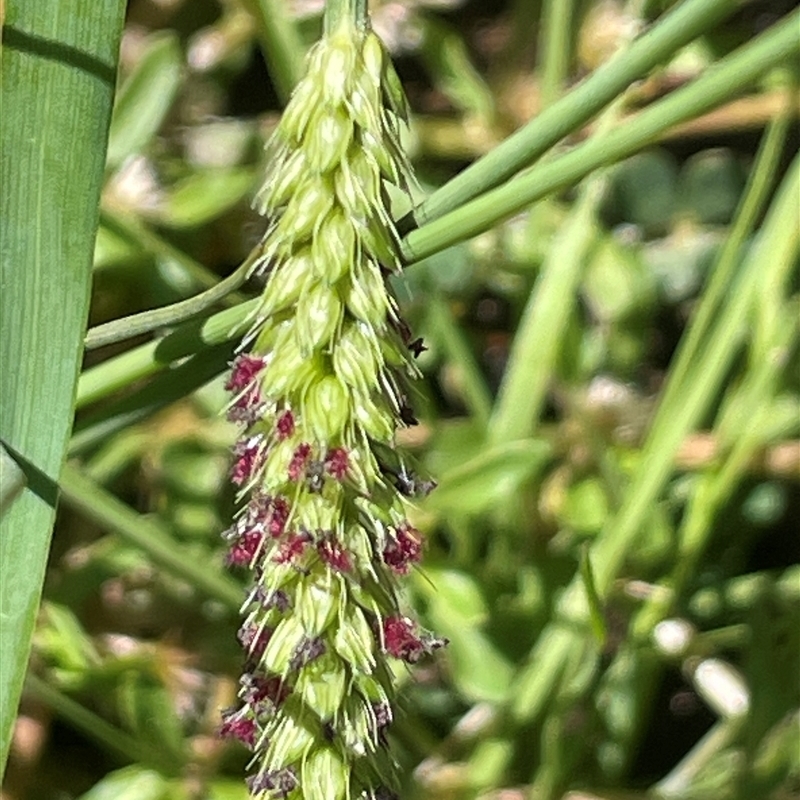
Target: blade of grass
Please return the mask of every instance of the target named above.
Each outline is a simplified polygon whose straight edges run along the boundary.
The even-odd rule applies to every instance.
[[[118,431],[142,421],[170,404],[187,396],[225,370],[234,354],[234,342],[228,342],[221,345],[202,349],[184,362],[160,374],[149,383],[131,394],[96,412],[80,418],[74,429],[69,446],[69,455],[73,456],[99,444]]]
[[[678,532],[678,550],[672,574],[662,584],[670,591],[655,594],[639,611],[633,625],[634,637],[645,637],[669,611],[690,580],[714,529],[713,520],[747,473],[752,459],[768,442],[764,441],[765,422],[773,412],[772,403],[780,374],[784,369],[787,357],[796,345],[798,338],[798,305],[794,304],[775,312],[773,334],[770,343],[771,353],[749,372],[738,392],[742,405],[735,410],[744,423],[732,439],[730,451],[720,468],[707,470],[708,474],[699,477]],[[718,432],[726,426],[725,415],[716,427]]]
[[[0,184],[0,239],[2,243],[0,313],[3,323],[0,352],[4,373],[0,389],[0,437],[27,473],[28,485],[0,521],[0,653],[0,774],[4,769],[38,606],[54,515],[55,496],[47,489],[58,476],[64,458],[73,412],[73,400],[87,315],[93,249],[124,6],[123,0],[76,0],[68,4],[29,0],[7,8],[1,53],[2,113]]]
[[[2,444],[0,444],[0,517],[10,507],[23,490],[27,482],[24,472]]]
[[[629,628],[630,633],[626,645],[617,652],[605,676],[624,673],[628,663],[638,663],[637,680],[627,684],[628,710],[624,738],[618,736],[617,742],[625,746],[625,763],[630,763],[641,735],[648,711],[652,687],[662,666],[660,662],[644,655],[651,652],[654,627],[684,604],[686,588],[696,583],[698,566],[712,536],[719,534],[719,525],[715,524],[734,491],[751,469],[752,459],[771,441],[769,436],[782,436],[770,426],[769,433],[765,424],[774,413],[773,401],[788,354],[796,345],[798,333],[798,307],[786,306],[776,315],[772,354],[754,369],[747,371],[741,384],[736,386],[714,429],[715,436],[720,442],[720,449],[730,448],[719,467],[711,466],[692,481],[692,493],[677,532],[677,545],[670,572],[658,581],[659,591],[653,592],[636,614]],[[703,636],[705,647],[724,648],[733,645],[740,625],[725,629],[716,629]],[[735,406],[737,419],[742,423],[737,430],[722,434],[731,406]]]
[[[556,143],[591,119],[628,87],[681,48],[734,13],[742,2],[727,0],[690,0],[681,4],[562,99],[548,108],[529,123],[432,194],[413,214],[418,226],[426,224],[459,207],[467,201],[507,180],[519,170],[534,161]]]
[[[764,206],[774,182],[781,154],[788,130],[791,115],[788,110],[771,123],[761,144],[732,226],[713,267],[708,284],[703,290],[700,302],[694,314],[690,328],[682,339],[670,370],[670,377],[660,399],[660,405],[670,405],[675,402],[676,394],[684,388],[687,375],[697,358],[701,344],[716,313],[729,288],[745,242],[751,234]]]
[[[171,32],[152,36],[145,52],[133,71],[121,86],[115,101],[109,134],[107,166],[111,171],[118,167],[130,156],[140,152],[157,132],[170,108],[179,88],[181,80],[182,54],[177,36]]]
[[[588,182],[582,190],[580,198],[549,250],[536,284],[527,303],[512,345],[504,377],[489,425],[489,439],[495,443],[525,438],[533,433],[543,406],[571,308],[574,304],[587,253],[596,236],[594,217],[606,184],[606,178],[596,177]]]
[[[723,434],[725,415],[714,430],[722,448],[725,442],[732,442],[732,448],[719,469],[709,468],[694,481],[692,494],[677,533],[677,552],[670,573],[658,582],[663,591],[655,592],[638,611],[630,628],[629,646],[620,649],[606,675],[624,670],[625,661],[639,660],[638,680],[628,686],[629,697],[637,699],[629,705],[628,726],[624,740],[626,764],[630,762],[644,723],[653,681],[659,668],[655,661],[640,658],[641,643],[650,641],[654,626],[669,614],[695,576],[695,571],[710,538],[716,530],[714,522],[722,506],[747,472],[752,458],[766,444],[760,419],[774,412],[770,400],[774,393],[774,386],[783,365],[774,355],[747,373],[743,384],[736,389],[736,398],[747,392],[742,418],[749,420],[746,429],[727,437]],[[787,127],[787,116],[772,123],[764,137],[728,237],[716,259],[690,327],[680,345],[660,404],[673,404],[686,387],[687,375],[699,356],[706,333],[730,284],[734,269],[740,262],[742,249],[760,215],[773,182]],[[780,341],[775,342],[778,354],[784,353],[798,329],[789,311],[776,316],[776,333],[780,332]]]
[[[675,453],[686,435],[697,423],[717,394],[724,378],[746,334],[747,318],[752,306],[756,287],[766,271],[782,274],[792,269],[800,244],[800,232],[796,226],[797,198],[800,188],[800,160],[797,156],[771,207],[755,248],[750,251],[738,278],[727,294],[727,301],[701,350],[701,355],[673,404],[660,406],[641,455],[641,465],[629,487],[620,511],[608,520],[591,550],[598,596],[602,599],[607,596],[644,521],[671,473]],[[529,661],[517,676],[510,706],[512,717],[519,721],[529,721],[538,716],[558,685],[569,678],[564,671],[564,663],[573,649],[583,647],[588,609],[579,575],[562,595],[556,621],[546,626],[531,654]]]
[[[597,135],[562,156],[539,164],[512,180],[405,236],[401,243],[404,261],[411,263],[478,234],[549,194],[576,183],[592,171],[617,162],[647,146],[670,128],[708,111],[741,91],[770,69],[788,62],[800,49],[800,37],[796,34],[800,20],[800,11],[796,11],[718,63],[690,84],[649,107],[617,130],[604,135]]]
[[[182,765],[175,763],[164,751],[150,747],[146,741],[123,732],[60,691],[31,673],[25,680],[25,690],[26,694],[45,704],[75,728],[110,751],[116,753],[124,759],[149,765],[166,775],[176,775],[180,773]]]
[[[673,403],[661,404],[642,453],[642,467],[631,485],[619,514],[606,526],[606,535],[600,537],[592,550],[600,596],[607,594],[632,541],[671,471],[674,456],[684,438],[697,423],[717,393],[724,377],[747,332],[747,319],[753,303],[754,290],[767,271],[776,278],[793,268],[800,241],[800,232],[797,225],[797,198],[800,194],[800,157],[796,157],[771,207],[755,248],[749,253],[741,273],[729,288],[726,304],[712,328],[693,369],[687,377],[683,389],[675,392]]]
[[[60,483],[63,502],[88,519],[117,534],[146,553],[153,562],[171,574],[184,580],[203,594],[218,600],[230,610],[238,611],[243,599],[242,589],[232,578],[205,563],[198,563],[197,559],[183,550],[170,535],[168,530],[156,521],[138,514],[98,484],[85,476],[73,466],[68,464],[63,468]]]
[[[260,47],[277,93],[282,102],[286,103],[292,91],[302,76],[304,68],[304,47],[296,28],[288,13],[288,4],[282,0],[244,0],[245,5],[255,19],[258,27]]]

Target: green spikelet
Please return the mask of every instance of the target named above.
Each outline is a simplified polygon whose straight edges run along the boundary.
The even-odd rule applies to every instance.
[[[252,569],[253,583],[239,637],[247,656],[237,707],[224,713],[222,733],[242,740],[254,751],[248,784],[254,797],[296,800],[388,800],[396,796],[393,763],[386,749],[386,730],[393,719],[393,662],[413,662],[444,643],[418,628],[401,607],[398,583],[421,557],[421,535],[406,521],[406,499],[429,491],[433,484],[412,475],[394,443],[397,427],[414,422],[407,400],[407,382],[418,375],[411,355],[420,353],[420,341],[411,342],[385,278],[399,269],[398,239],[390,214],[386,183],[407,191],[411,173],[397,136],[406,116],[405,99],[381,43],[372,32],[343,24],[323,38],[309,56],[308,74],[295,91],[271,144],[271,164],[258,204],[270,223],[258,269],[269,277],[246,343],[249,352],[237,358],[227,386],[233,395],[228,416],[243,425],[231,477],[249,501],[225,536],[230,542],[229,563]]]

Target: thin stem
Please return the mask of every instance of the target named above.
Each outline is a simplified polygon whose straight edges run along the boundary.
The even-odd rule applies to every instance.
[[[128,386],[132,383],[147,377],[169,366],[169,362],[160,361],[155,355],[159,340],[153,340],[122,353],[84,371],[79,377],[75,405],[76,411],[94,403]]]
[[[254,261],[262,254],[260,245],[253,250],[245,261],[229,276],[211,288],[191,298],[163,307],[122,318],[91,328],[87,333],[84,346],[87,351],[150,332],[156,329],[181,322],[196,316],[216,304],[244,284]]]
[[[800,160],[799,156],[792,165],[772,205],[759,237],[759,246],[751,251],[739,277],[726,295],[728,300],[708,338],[700,359],[686,384],[686,391],[670,406],[661,405],[640,457],[641,468],[637,472],[621,510],[609,519],[590,550],[599,597],[606,597],[645,520],[671,472],[675,453],[686,434],[698,421],[716,395],[744,336],[747,316],[753,301],[753,292],[764,272],[782,273],[792,267],[800,243],[796,223],[796,198],[800,189]],[[569,654],[585,646],[585,633],[580,624],[586,620],[588,609],[580,575],[576,577],[559,600],[557,618],[545,627],[525,666],[518,675],[510,696],[510,714],[519,722],[530,722],[540,715],[560,684],[572,676],[564,672]]]
[[[800,50],[800,44],[796,32],[800,17],[800,11],[796,11],[752,41],[721,61],[689,85],[643,111],[623,127],[606,135],[598,135],[561,157],[537,165],[516,178],[417,230],[411,232],[402,240],[402,253],[406,263],[411,263],[478,234],[554,191],[574,184],[594,170],[626,158],[650,143],[666,130],[716,107],[754,81],[766,71],[785,62]]]
[[[79,378],[75,409],[81,409],[122,389],[134,382],[168,368],[175,360],[196,354],[208,347],[229,341],[242,334],[242,326],[260,302],[257,298],[204,318],[184,323],[171,333],[161,339],[151,341],[125,352],[83,372]]]
[[[535,429],[544,404],[549,383],[561,346],[561,340],[575,302],[576,291],[582,275],[588,251],[596,237],[594,218],[607,184],[606,175],[596,175],[584,185],[579,199],[548,253],[534,288],[528,300],[513,343],[503,379],[489,425],[489,439],[495,443],[528,437]],[[605,112],[601,121],[601,131],[609,129],[618,120],[619,104],[615,104]]]
[[[324,12],[324,30],[327,35],[333,33],[342,23],[346,22],[358,29],[365,29],[369,23],[369,16],[367,6],[367,0],[326,0]]]
[[[591,180],[583,189],[580,198],[549,251],[534,288],[527,303],[510,351],[508,363],[489,426],[489,439],[495,443],[524,438],[533,433],[544,405],[554,366],[561,348],[563,334],[568,322],[589,249],[597,236],[592,222],[607,181],[601,177]]]
[[[642,464],[647,466],[639,471],[628,492],[627,501],[617,516],[611,519],[593,547],[593,557],[599,594],[606,596],[648,512],[667,479],[672,468],[674,455],[687,433],[695,426],[715,395],[742,341],[746,328],[746,320],[753,301],[753,292],[766,271],[776,278],[791,268],[797,252],[800,238],[796,223],[796,199],[800,190],[800,156],[788,172],[759,237],[759,246],[751,252],[738,279],[728,288],[728,302],[710,332],[701,356],[687,381],[684,389],[671,405],[660,405],[657,416],[642,452]]]
[[[288,4],[282,0],[243,0],[258,25],[260,46],[276,91],[282,103],[286,104],[293,89],[302,77],[304,69],[304,47],[295,25],[288,15]]]
[[[535,160],[556,143],[588,121],[633,83],[645,75],[679,49],[735,12],[742,4],[741,0],[687,0],[624,50],[619,53],[568,94],[431,195],[413,214],[417,225],[428,223],[459,207],[468,200],[498,185]]]
[[[721,303],[729,292],[732,279],[738,265],[743,245],[751,234],[763,210],[764,205],[774,184],[776,172],[791,116],[787,111],[771,124],[758,152],[750,177],[728,236],[719,253],[712,268],[709,283],[703,290],[700,302],[694,314],[691,325],[680,343],[658,406],[669,407],[676,403],[678,396],[686,390],[688,374],[696,363],[705,337]]]
[[[140,515],[118,500],[115,496],[68,464],[63,468],[59,484],[64,502],[87,518],[112,531],[147,554],[153,562],[163,568],[171,574],[184,580],[199,591],[219,601],[232,611],[238,611],[242,598],[241,587],[230,577],[209,567],[208,563],[199,563],[196,557],[183,551],[166,529],[156,522]]]
[[[630,155],[666,128],[716,105],[773,65],[782,61],[798,49],[794,30],[799,16],[795,13],[750,44],[742,48],[694,83],[642,113],[622,130],[596,137],[562,157],[536,167],[524,176],[468,204],[462,209],[407,236],[403,242],[407,261],[415,261],[491,227],[501,218],[562,187],[577,182],[592,170]],[[251,301],[209,317],[201,323],[186,323],[161,342],[150,342],[89,370],[80,377],[77,402],[79,407],[106,396],[133,381],[166,368],[168,350],[176,358],[191,354],[205,345],[219,343],[233,337],[242,323],[254,309],[257,301]]]
[[[25,679],[25,693],[46,705],[74,727],[109,750],[116,753],[126,760],[146,764],[167,775],[176,775],[180,773],[182,766],[166,755],[163,749],[152,748],[140,738],[132,736],[120,730],[60,691],[30,672]]]
[[[539,49],[542,54],[541,61],[541,106],[542,110],[552,105],[558,98],[562,91],[568,73],[572,43],[572,19],[574,11],[574,0],[547,0],[543,5],[542,20]]]
[[[770,355],[745,377],[745,385],[737,392],[734,400],[736,413],[744,423],[735,433],[730,451],[724,463],[718,471],[711,469],[699,478],[677,534],[677,555],[671,575],[661,583],[670,590],[656,595],[637,613],[632,629],[635,637],[643,639],[649,637],[656,623],[666,616],[694,576],[696,568],[715,530],[713,521],[747,473],[751,460],[766,443],[764,434],[765,424],[773,410],[772,403],[787,354],[792,351],[798,340],[797,304],[785,307],[776,313]],[[716,429],[725,427],[724,415]]]

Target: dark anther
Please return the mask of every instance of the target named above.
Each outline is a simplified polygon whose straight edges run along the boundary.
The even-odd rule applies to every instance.
[[[315,637],[306,639],[298,645],[290,662],[290,669],[295,671],[319,657],[326,651],[326,646],[324,640],[320,637]]]
[[[407,497],[425,497],[437,486],[436,482],[431,480],[422,480],[417,476],[404,470],[395,474],[395,486],[401,494]]]
[[[411,330],[407,323],[401,318],[397,318],[395,322],[395,327],[400,335],[404,344],[408,345],[412,335]]]
[[[295,770],[291,766],[283,769],[266,772],[262,772],[247,779],[246,783],[250,792],[255,795],[270,792],[272,797],[287,798],[299,784]]]
[[[324,483],[324,475],[325,465],[323,461],[313,460],[308,463],[306,470],[306,486],[309,492],[314,493],[321,493]]]
[[[403,423],[409,426],[418,425],[418,420],[415,415],[413,409],[404,400],[400,407],[400,417]]]

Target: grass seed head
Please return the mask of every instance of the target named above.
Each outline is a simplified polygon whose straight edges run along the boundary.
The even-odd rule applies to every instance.
[[[253,752],[248,788],[254,797],[299,800],[392,798],[395,780],[385,734],[393,718],[392,658],[413,662],[442,644],[400,610],[399,582],[421,557],[422,535],[406,521],[407,486],[399,481],[394,436],[413,416],[406,401],[408,378],[417,375],[411,338],[385,277],[399,268],[398,237],[391,218],[386,181],[405,191],[412,178],[397,135],[406,114],[404,98],[383,47],[373,33],[344,25],[322,39],[309,55],[307,76],[295,90],[270,145],[271,161],[258,203],[269,222],[258,270],[269,274],[254,325],[246,339],[252,351],[237,358],[227,385],[232,396],[229,417],[243,426],[230,477],[250,499],[237,521],[227,532],[230,566],[250,568],[253,578],[240,639],[246,657],[238,708],[224,713],[222,733],[245,743]]]

